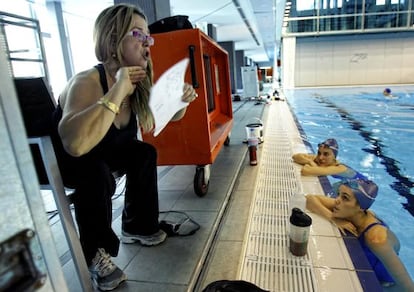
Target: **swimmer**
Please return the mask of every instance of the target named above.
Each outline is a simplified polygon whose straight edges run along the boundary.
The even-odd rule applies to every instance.
[[[390,88],[385,88],[383,92],[383,96],[384,95],[386,99],[397,99],[398,97],[393,95]]]
[[[391,89],[389,88],[385,88],[383,92],[384,97],[385,96],[389,96],[393,94],[391,94]]]
[[[374,202],[377,196],[378,188],[376,184],[369,180],[345,180],[337,183],[336,198],[331,198],[324,195],[306,195],[306,208],[310,211],[323,217],[337,226],[343,234],[346,230],[358,237],[358,240],[372,268],[385,291],[392,291],[384,287],[388,287],[394,291],[414,291],[414,284],[407,270],[398,255],[400,247],[399,240],[386,223],[368,209]]]
[[[367,178],[357,171],[346,165],[341,163],[336,159],[338,153],[339,147],[336,139],[330,138],[321,143],[318,144],[318,154],[297,153],[292,156],[292,159],[297,163],[303,165],[301,170],[301,174],[305,176],[326,176],[330,175],[336,178],[340,179],[344,179]]]

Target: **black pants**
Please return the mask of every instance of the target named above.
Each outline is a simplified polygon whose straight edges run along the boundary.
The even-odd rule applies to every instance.
[[[144,235],[151,235],[159,230],[158,220],[159,208],[158,202],[157,171],[156,165],[157,157],[155,148],[149,144],[131,139],[122,144],[98,153],[88,154],[78,158],[72,157],[69,168],[67,162],[62,173],[65,184],[75,189],[74,200],[76,219],[79,229],[81,243],[88,266],[95,255],[98,248],[102,248],[114,257],[118,254],[119,246],[119,240],[112,228],[112,197],[116,189],[116,184],[112,172],[116,170],[126,173],[126,187],[124,207],[122,218],[122,229],[128,233]]]

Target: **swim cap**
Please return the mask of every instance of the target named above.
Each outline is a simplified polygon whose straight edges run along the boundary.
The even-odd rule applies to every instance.
[[[329,139],[328,139],[323,142],[318,144],[318,147],[324,146],[330,148],[333,152],[335,157],[336,157],[338,152],[339,148],[338,144],[336,140],[332,138],[331,138]]]
[[[391,89],[389,88],[385,88],[384,91],[385,92],[389,94],[391,93]]]
[[[378,187],[373,181],[366,179],[367,180],[361,179],[351,179],[347,180],[344,180],[334,184],[333,188],[338,195],[339,187],[340,185],[344,185],[351,188],[361,208],[364,210],[368,209],[374,202],[378,192]]]

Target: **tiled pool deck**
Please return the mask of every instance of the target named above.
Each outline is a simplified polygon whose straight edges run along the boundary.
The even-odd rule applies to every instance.
[[[258,180],[262,178],[265,172],[262,162],[268,160],[272,150],[282,146],[277,143],[284,143],[282,147],[287,147],[285,142],[289,140],[290,153],[302,151],[306,149],[287,103],[283,101],[273,101],[270,105],[248,100],[233,102],[234,118],[234,125],[228,147],[223,147],[211,168],[210,187],[207,195],[201,198],[194,195],[193,182],[195,166],[177,166],[159,167],[159,193],[161,210],[169,210],[184,211],[192,217],[202,226],[193,236],[168,238],[162,245],[148,248],[137,245],[121,244],[120,253],[114,260],[128,275],[128,281],[120,286],[117,291],[200,291],[212,281],[226,279],[243,279],[255,282],[250,278],[243,278],[243,264],[247,255],[251,223],[252,209],[257,201]],[[295,257],[286,253],[287,245],[281,247],[286,256],[291,258],[299,265],[308,265],[311,270],[312,291],[381,291],[379,284],[360,250],[357,240],[353,237],[342,237],[338,230],[327,221],[314,214],[310,214],[313,219],[308,254],[304,260],[299,260]],[[265,126],[265,142],[258,147],[259,166],[250,166],[246,155],[248,147],[243,142],[246,136],[245,127],[255,117],[261,118]],[[52,229],[56,237],[57,247],[64,269],[69,291],[81,291],[59,222],[58,217],[51,219]],[[331,187],[326,179],[300,177],[305,193],[321,193]],[[280,273],[274,272],[274,280],[256,284],[272,291],[308,291],[299,287],[283,289],[278,286]],[[119,235],[123,199],[122,194],[113,201],[114,229]],[[286,167],[298,172],[300,167],[285,158]],[[266,136],[274,130],[284,135],[283,140]]]

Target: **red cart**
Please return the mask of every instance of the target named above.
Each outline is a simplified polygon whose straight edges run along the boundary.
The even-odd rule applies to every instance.
[[[214,161],[223,145],[229,144],[233,121],[228,53],[224,50],[214,41],[198,29],[185,29],[164,33],[153,34],[156,43],[151,49],[154,67],[154,81],[156,81],[162,73],[182,59],[189,58],[190,63],[185,76],[185,82],[192,84],[199,97],[189,105],[184,118],[176,122],[170,122],[158,136],[154,137],[150,133],[143,136],[144,141],[153,144],[158,150],[158,165],[197,165],[194,180],[194,191],[199,196],[204,196],[208,190],[210,174],[210,166]]]

